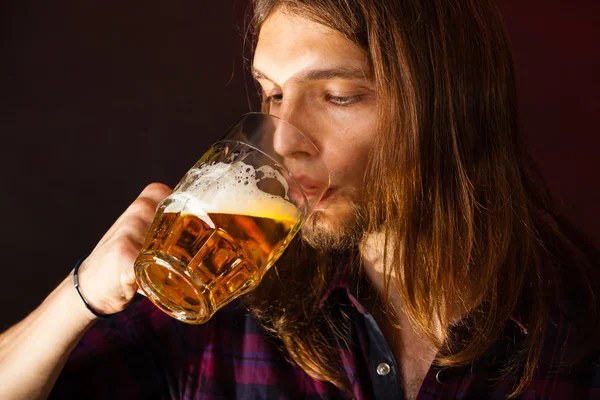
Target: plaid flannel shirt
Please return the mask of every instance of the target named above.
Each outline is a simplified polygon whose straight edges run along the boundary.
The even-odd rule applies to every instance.
[[[343,307],[351,322],[351,336],[346,345],[339,343],[340,365],[352,384],[352,397],[332,385],[312,378],[288,359],[281,343],[264,331],[239,300],[230,303],[203,325],[188,325],[171,318],[155,307],[146,299],[137,301],[122,312],[106,320],[100,320],[86,334],[72,353],[51,394],[50,399],[318,399],[354,398],[358,399],[403,399],[396,360],[375,320],[356,299],[345,280],[341,278],[333,283],[321,306]],[[528,333],[519,323],[511,320],[498,341],[485,356],[465,367],[443,368],[431,365],[416,398],[420,400],[473,399],[504,399],[513,390],[516,378],[502,375],[501,370],[514,347]],[[524,399],[600,399],[600,352],[594,353],[573,368],[563,362],[580,338],[565,316],[559,315],[549,321],[542,355],[536,376],[519,398]]]

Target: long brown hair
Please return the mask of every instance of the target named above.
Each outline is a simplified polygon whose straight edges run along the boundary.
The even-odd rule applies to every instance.
[[[435,362],[445,366],[465,365],[483,355],[498,338],[509,318],[516,317],[529,329],[527,337],[504,370],[519,377],[513,396],[521,392],[533,377],[540,358],[548,315],[561,287],[577,287],[581,297],[562,304],[562,311],[585,310],[586,316],[571,312],[572,320],[591,332],[598,329],[597,304],[598,285],[591,276],[598,262],[585,247],[586,243],[554,212],[547,191],[522,144],[517,125],[515,76],[507,33],[493,0],[414,0],[392,1],[362,0],[255,0],[251,27],[255,39],[263,22],[276,9],[299,15],[336,30],[365,50],[369,58],[378,96],[378,135],[365,176],[368,196],[365,201],[371,231],[384,230],[387,242],[395,244],[385,256],[395,268],[394,282],[387,281],[385,286],[399,288],[405,312],[413,326],[442,350]],[[336,366],[331,332],[344,338],[337,316],[317,306],[335,272],[337,255],[322,254],[307,248],[287,251],[286,257],[249,301],[264,326],[279,337],[292,359],[314,377],[347,389],[349,384]],[[449,329],[455,321],[449,310],[457,304],[468,313],[469,340],[454,343]],[[435,326],[441,326],[447,335],[440,344]]]

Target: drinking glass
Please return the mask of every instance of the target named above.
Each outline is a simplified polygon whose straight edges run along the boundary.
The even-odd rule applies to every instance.
[[[283,120],[271,115],[260,113],[250,113],[241,117],[218,142],[212,145],[194,166],[186,174],[168,197],[159,204],[155,217],[142,249],[135,262],[134,268],[138,285],[150,300],[167,314],[184,322],[198,324],[205,322],[221,307],[256,287],[264,275],[277,260],[308,217],[329,186],[329,174],[317,147],[295,127]]]

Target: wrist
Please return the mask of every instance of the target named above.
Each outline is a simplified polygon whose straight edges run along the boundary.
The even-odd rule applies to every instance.
[[[72,277],[72,271],[45,300],[40,306],[42,319],[47,320],[57,327],[58,330],[61,325],[67,326],[74,331],[82,332],[86,330],[94,324],[97,318],[86,309],[73,286]]]
[[[71,271],[67,278],[62,282],[61,287],[64,311],[72,313],[81,321],[87,323],[93,323],[99,319],[86,308],[73,284],[73,271]]]
[[[101,319],[109,317],[114,314],[105,314],[97,310],[93,305],[88,302],[86,298],[82,293],[80,286],[78,272],[79,274],[79,269],[86,256],[79,258],[73,270],[71,275],[74,289],[77,293],[81,301],[81,302],[91,315],[92,314],[95,318],[99,318]]]

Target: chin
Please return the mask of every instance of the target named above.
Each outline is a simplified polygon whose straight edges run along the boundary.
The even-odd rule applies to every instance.
[[[350,201],[338,201],[331,204],[327,204],[325,207],[314,212],[305,223],[301,231],[301,239],[313,248],[325,250],[346,250],[357,246],[364,235],[366,228],[366,221],[363,210],[358,203]]]

